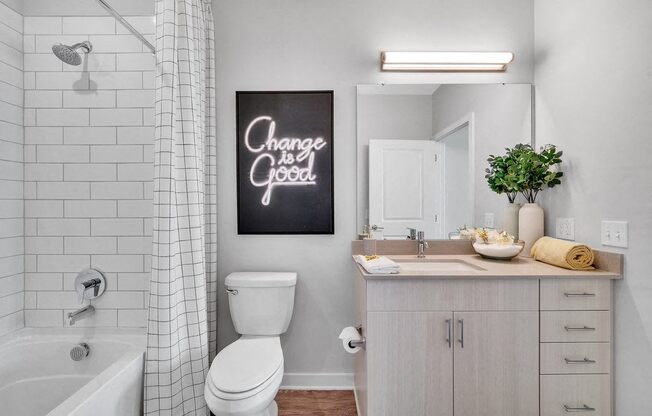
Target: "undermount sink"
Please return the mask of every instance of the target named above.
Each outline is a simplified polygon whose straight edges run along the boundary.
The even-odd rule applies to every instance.
[[[420,259],[402,259],[400,260],[394,260],[401,265],[401,272],[414,273],[426,273],[449,272],[466,272],[483,271],[484,269],[461,260],[442,260]]]

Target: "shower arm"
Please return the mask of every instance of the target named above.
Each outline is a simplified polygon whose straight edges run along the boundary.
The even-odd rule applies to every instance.
[[[150,50],[152,54],[155,54],[155,47],[139,32],[129,23],[114,9],[104,0],[97,0],[105,9],[129,31],[143,42]]]

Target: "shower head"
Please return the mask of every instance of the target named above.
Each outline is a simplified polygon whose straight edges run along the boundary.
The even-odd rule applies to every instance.
[[[88,41],[83,41],[85,42],[78,43],[71,46],[60,44],[53,45],[52,48],[53,53],[62,61],[67,64],[77,66],[81,64],[82,60],[81,56],[77,50],[81,49],[84,53],[89,54],[92,50],[92,44]]]

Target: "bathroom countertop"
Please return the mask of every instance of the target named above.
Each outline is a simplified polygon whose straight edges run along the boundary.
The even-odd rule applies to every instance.
[[[589,271],[569,270],[537,261],[531,258],[517,257],[510,261],[494,260],[486,259],[477,254],[456,254],[428,255],[420,260],[416,255],[402,255],[382,254],[396,262],[444,262],[465,263],[477,269],[469,271],[453,271],[447,270],[422,272],[424,271],[405,271],[395,274],[369,274],[357,263],[355,264],[364,279],[390,279],[394,280],[403,279],[499,279],[512,278],[516,279],[565,278],[621,279],[623,274],[617,270],[622,270],[622,255],[609,253],[610,259],[608,266],[612,271],[598,269]]]

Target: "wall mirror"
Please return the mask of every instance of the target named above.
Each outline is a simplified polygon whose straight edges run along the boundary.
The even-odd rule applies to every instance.
[[[528,84],[448,84],[384,85],[359,85],[357,89],[357,220],[359,232],[365,224],[377,228],[374,237],[380,239],[406,239],[409,227],[424,231],[427,239],[448,239],[462,226],[493,226],[500,229],[507,196],[494,194],[489,188],[484,177],[488,154],[503,154],[505,147],[511,147],[518,143],[533,144],[532,86]]]

